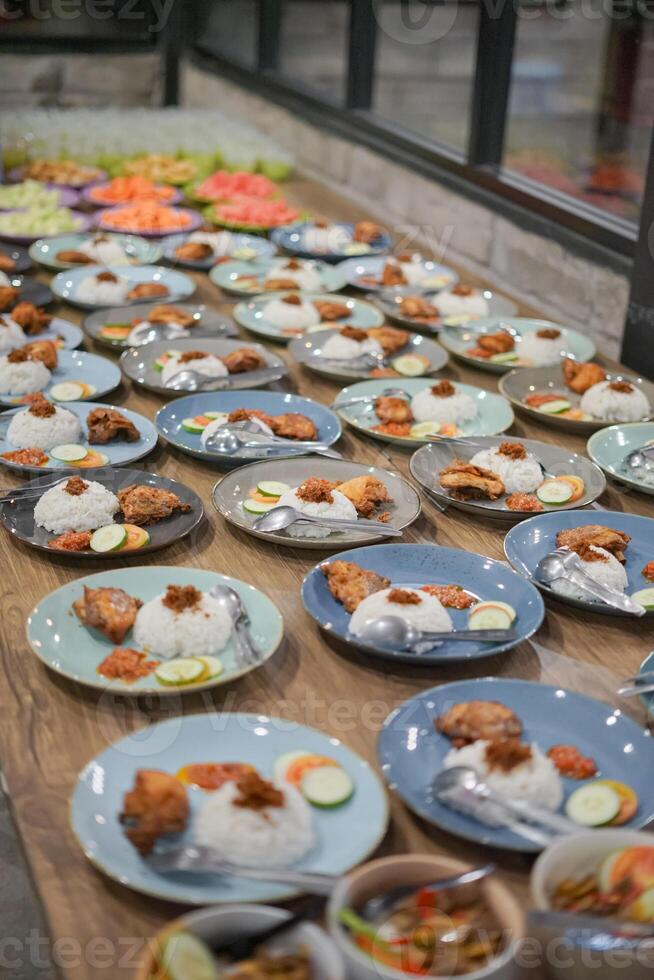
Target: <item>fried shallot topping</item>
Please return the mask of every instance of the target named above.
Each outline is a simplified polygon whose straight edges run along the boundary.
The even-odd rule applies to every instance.
[[[334,484],[327,480],[315,477],[310,477],[302,484],[297,489],[296,494],[302,500],[308,503],[333,503],[334,498],[332,492]]]
[[[445,379],[431,387],[431,393],[437,397],[450,397],[456,394],[456,389],[449,380]]]
[[[522,742],[517,738],[504,738],[490,741],[485,750],[485,760],[490,770],[499,769],[504,772],[508,772],[532,758],[532,751],[530,746]]]
[[[445,608],[466,609],[476,604],[478,600],[472,595],[464,590],[461,586],[454,584],[442,585],[430,584],[421,587],[421,591],[425,592],[436,597]]]
[[[118,282],[118,277],[110,271],[106,270],[97,274],[96,281],[101,282]]]
[[[64,488],[66,493],[72,496],[80,496],[87,490],[88,485],[80,476],[74,476],[69,478]]]
[[[415,591],[399,588],[392,588],[387,597],[388,602],[404,605],[417,605],[421,603],[422,599]]]
[[[13,364],[18,363],[23,363],[30,360],[29,352],[22,348],[11,350],[7,356],[8,362]]]
[[[182,353],[179,359],[179,364],[187,363],[190,361],[203,359],[209,356],[206,352],[201,351],[197,350],[190,350]]]
[[[284,266],[283,268],[294,271],[300,270],[302,267],[300,262],[295,258],[291,258]]]
[[[523,444],[504,441],[498,446],[498,453],[514,460],[524,459],[528,456],[526,450]]]
[[[546,328],[544,329],[538,330],[536,336],[542,339],[556,339],[561,336],[561,331],[557,329],[553,328]]]
[[[52,417],[56,412],[56,407],[45,398],[42,396],[33,400],[28,410],[30,414],[38,418],[45,418]]]
[[[475,292],[474,287],[464,284],[458,283],[451,288],[450,292],[455,295],[462,296],[470,296]]]
[[[367,339],[368,335],[366,331],[349,325],[341,329],[341,336],[361,342]]]
[[[169,585],[162,601],[165,606],[177,614],[181,613],[187,610],[193,610],[200,604],[203,594],[192,585],[185,586]]]
[[[284,803],[284,794],[270,782],[262,778],[256,771],[244,774],[235,782],[238,794],[233,801],[233,805],[241,808],[259,811],[272,807],[282,807]]]
[[[626,394],[630,393],[634,390],[633,386],[629,383],[625,381],[612,381],[608,386],[610,390]]]
[[[298,306],[302,304],[302,301],[300,296],[296,294],[290,294],[290,295],[282,297],[282,302],[283,302],[289,305],[293,305]]]

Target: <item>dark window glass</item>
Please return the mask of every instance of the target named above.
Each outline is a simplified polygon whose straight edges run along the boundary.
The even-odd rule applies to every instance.
[[[231,61],[249,68],[257,67],[258,14],[258,0],[210,0],[212,1],[195,5],[200,20],[195,25],[197,44],[207,52],[217,54]]]
[[[285,0],[283,7],[278,70],[290,81],[309,86],[331,101],[342,103],[344,99],[349,28],[349,3],[342,0]]]

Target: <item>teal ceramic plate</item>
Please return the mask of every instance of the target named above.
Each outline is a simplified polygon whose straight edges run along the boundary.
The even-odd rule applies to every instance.
[[[72,350],[59,350],[58,355],[58,365],[51,373],[51,377],[47,387],[42,391],[46,396],[58,401],[79,401],[104,395],[118,386],[121,380],[121,372],[117,365],[105,358],[82,351]],[[88,386],[88,390],[77,391],[69,398],[55,397],[51,394],[54,388],[63,383],[81,383]],[[23,395],[15,395],[8,393],[0,393],[0,404],[12,406],[22,403]]]
[[[587,443],[588,456],[609,476],[643,493],[654,495],[654,472],[650,472],[648,480],[634,478],[634,471],[626,468],[624,464],[625,457],[632,452],[654,442],[654,422],[637,422],[633,423],[620,423],[599,430],[590,437]]]
[[[290,345],[289,350],[292,356],[297,362],[321,375],[334,379],[347,381],[374,377],[371,368],[358,367],[349,360],[326,360],[321,354],[321,348],[329,338],[337,333],[333,328],[309,333],[304,337],[293,340]],[[430,375],[442,369],[448,362],[448,355],[438,343],[421,335],[407,333],[407,343],[387,358],[388,366],[392,368],[399,357],[409,354],[416,355],[424,359],[422,375]]]
[[[114,303],[90,302],[78,299],[78,289],[83,280],[108,270],[121,280],[127,280],[130,290],[140,284],[158,284],[167,288],[168,292],[165,296],[155,298],[161,303],[171,303],[186,299],[194,293],[197,285],[190,277],[177,271],[160,266],[150,265],[135,266],[127,265],[88,265],[58,273],[52,280],[51,287],[54,294],[60,299],[82,309],[94,310],[115,305]],[[139,303],[152,303],[152,296],[130,301],[126,296],[125,303],[135,305]]]
[[[97,233],[75,233],[37,240],[29,249],[29,254],[34,261],[45,267],[57,270],[83,267],[71,262],[58,259],[59,253],[70,251],[79,251],[83,244],[97,237]],[[101,233],[103,238],[108,238],[122,249],[124,256],[123,263],[136,265],[155,264],[162,258],[163,250],[159,243],[146,240],[137,236]],[[103,261],[98,254],[98,261]]]
[[[55,316],[51,320],[47,329],[36,336],[27,340],[49,340],[54,342],[60,348],[71,350],[78,348],[83,340],[83,334],[81,328],[67,320]]]
[[[107,680],[97,673],[97,668],[116,646],[128,646],[133,644],[131,631],[122,645],[113,643],[97,630],[85,627],[72,610],[72,603],[84,595],[84,588],[112,587],[122,589],[131,596],[146,602],[165,592],[169,584],[193,586],[204,592],[218,584],[230,586],[239,593],[250,619],[252,638],[261,649],[263,657],[259,666],[271,657],[280,645],[283,635],[283,621],[279,610],[269,598],[253,586],[217,572],[184,567],[147,565],[115,569],[79,578],[49,594],[30,613],[27,623],[27,637],[32,650],[47,666],[67,678],[94,688],[129,695],[152,693],[161,695],[186,693],[213,687],[230,682],[254,669],[237,662],[232,640],[218,656],[223,666],[223,673],[203,683],[168,687],[158,682],[154,673],[131,684]],[[148,651],[148,656],[157,659],[156,651]]]
[[[404,446],[414,448],[422,443],[437,440],[438,435],[418,437],[390,435],[386,432],[375,431],[373,427],[381,423],[374,410],[374,402],[377,396],[390,387],[404,389],[409,399],[436,382],[424,378],[406,379],[389,378],[365,381],[346,387],[339,393],[332,406],[339,416],[355,429],[374,438]],[[478,413],[475,418],[458,426],[457,434],[461,437],[474,436],[491,436],[504,432],[513,424],[514,414],[507,400],[499,395],[472,386],[456,382],[456,389],[471,396],[478,404]],[[351,399],[365,397],[367,401],[345,406]]]
[[[447,350],[459,359],[482,370],[498,374],[503,374],[513,369],[533,367],[528,359],[520,357],[522,339],[541,330],[555,329],[560,331],[560,348],[561,358],[570,357],[577,361],[586,362],[595,355],[596,347],[592,340],[577,331],[557,323],[545,320],[515,317],[488,317],[476,321],[471,325],[461,327],[445,326],[439,334],[439,341]],[[477,346],[479,336],[495,333],[501,330],[509,333],[514,341],[514,348],[505,354],[499,355],[499,361],[477,356],[469,352]]]
[[[399,261],[397,256],[362,256],[345,260],[336,266],[344,275],[349,286],[367,291],[385,293],[394,291],[394,287],[384,286],[380,280],[387,261],[395,264]],[[451,268],[427,259],[416,253],[406,257],[411,262],[417,281],[412,288],[419,292],[431,292],[453,286],[460,280],[458,274]],[[409,288],[409,284],[405,282],[404,287]],[[420,274],[414,271],[419,268]]]
[[[243,301],[237,304],[233,311],[234,319],[242,326],[254,333],[275,341],[286,343],[313,330],[324,329],[338,325],[349,325],[364,329],[383,325],[384,317],[376,308],[369,303],[346,296],[335,297],[328,294],[302,294],[303,302],[311,304],[315,301],[329,303],[336,303],[345,307],[348,311],[335,322],[323,322],[318,314],[316,324],[309,328],[299,328],[289,325],[285,327],[271,322],[265,318],[264,309],[269,302],[291,295],[290,291],[261,296],[248,302]]]
[[[266,292],[266,279],[273,272],[275,279],[282,280],[303,271],[310,274],[312,279],[317,278],[317,282],[310,284],[309,290],[299,281],[296,287],[298,291],[315,291],[316,288],[324,292],[335,292],[345,287],[346,279],[339,267],[315,260],[295,260],[288,257],[254,259],[250,261],[237,260],[221,263],[212,267],[208,275],[213,283],[228,292],[240,295],[259,295]],[[297,263],[300,268],[291,272],[284,269],[291,263]]]
[[[127,840],[117,817],[122,809],[124,795],[133,785],[136,772],[142,768],[162,770],[175,775],[183,765],[196,762],[243,762],[253,765],[264,778],[272,779],[274,762],[285,752],[300,750],[330,757],[345,768],[355,784],[355,792],[348,802],[337,808],[313,810],[316,846],[293,867],[298,870],[341,875],[364,860],[381,843],[388,821],[388,804],[385,790],[371,766],[335,738],[301,724],[259,714],[205,713],[170,718],[123,738],[91,760],[80,774],[71,802],[71,827],[89,860],[111,878],[139,892],[172,901],[205,906],[218,903],[282,901],[296,894],[287,886],[211,874],[195,876],[155,873]],[[191,821],[183,836],[184,844],[193,840],[193,818],[207,798],[201,790],[190,790]]]

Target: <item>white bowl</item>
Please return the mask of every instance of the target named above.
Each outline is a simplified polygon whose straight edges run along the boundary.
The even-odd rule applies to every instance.
[[[377,963],[356,947],[345,928],[340,924],[338,916],[341,909],[356,906],[362,902],[395,886],[405,884],[419,886],[469,870],[471,866],[456,860],[436,855],[412,854],[380,859],[364,864],[339,881],[332,893],[327,907],[328,929],[345,960],[348,980],[415,980],[415,975],[401,972]],[[512,980],[515,972],[514,960],[524,933],[524,914],[517,900],[505,885],[495,878],[488,878],[480,886],[498,921],[513,937],[503,952],[486,967],[465,976],[470,980]]]
[[[225,942],[258,933],[291,916],[289,911],[268,906],[240,904],[236,905],[202,909],[183,916],[165,928],[148,947],[134,980],[148,980],[155,972],[155,961],[152,950],[171,933],[182,930],[189,932],[208,943]],[[341,955],[333,942],[321,928],[306,921],[271,941],[265,948],[278,953],[294,952],[301,944],[311,952],[313,980],[345,980],[345,971]]]
[[[654,846],[654,834],[619,827],[585,831],[563,838],[547,847],[539,856],[532,869],[531,880],[532,902],[536,910],[551,910],[550,896],[562,879],[596,873],[602,861],[611,851],[634,846]],[[647,956],[647,963],[638,963],[631,951],[611,949],[609,956],[600,962],[601,953],[595,948],[590,954],[588,949],[569,943],[563,934],[557,939],[561,943],[556,961],[567,962],[567,966],[558,966],[545,955],[546,968],[549,976],[566,980],[609,980],[620,978],[627,980],[652,980],[652,953]]]

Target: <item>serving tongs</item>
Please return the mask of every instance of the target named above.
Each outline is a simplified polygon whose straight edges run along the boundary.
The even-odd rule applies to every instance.
[[[243,372],[225,377],[210,377],[193,370],[185,369],[177,371],[162,387],[175,391],[217,391],[234,387],[236,378],[241,383],[245,380],[247,388],[279,379],[280,367],[270,367],[248,372]]]
[[[571,582],[606,604],[623,612],[642,617],[648,610],[628,596],[614,589],[599,583],[585,572],[578,555],[572,550],[565,548],[557,548],[539,561],[535,571],[535,577],[544,584],[551,586],[554,582],[562,580]]]
[[[68,473],[53,480],[34,486],[17,487],[12,489],[0,490],[0,505],[16,501],[39,498],[43,493],[70,478],[71,473]]]
[[[639,696],[645,694],[654,693],[654,671],[650,670],[625,678],[616,693],[625,697]]]

